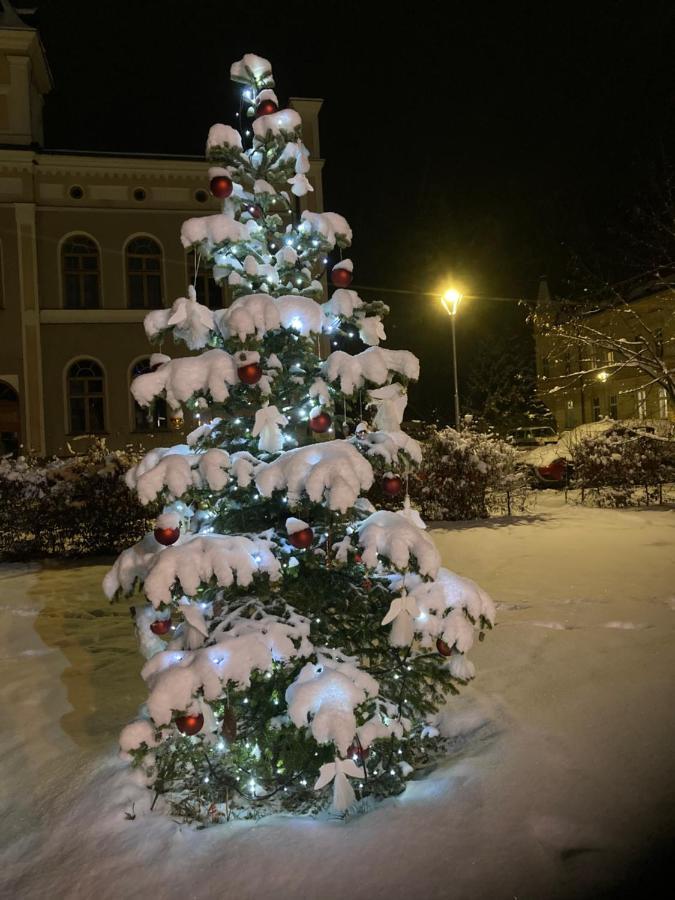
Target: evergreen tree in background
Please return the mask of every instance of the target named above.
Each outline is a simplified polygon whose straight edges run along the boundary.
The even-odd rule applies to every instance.
[[[467,654],[476,631],[491,627],[494,611],[490,598],[472,582],[440,567],[439,555],[420,518],[404,497],[409,469],[420,461],[420,446],[401,430],[408,381],[418,377],[418,361],[409,351],[382,349],[384,304],[363,302],[350,285],[352,260],[337,261],[331,271],[334,293],[326,300],[321,280],[331,255],[351,245],[348,221],[336,213],[296,213],[295,199],[310,190],[308,156],[297,111],[279,108],[269,62],[249,53],[231,67],[231,78],[241,85],[253,133],[220,124],[211,127],[207,145],[211,193],[223,199],[222,213],[184,222],[181,243],[233,289],[234,303],[215,312],[197,302],[193,287],[169,309],[150,312],[144,325],[151,340],[172,337],[200,355],[174,359],[156,353],[151,371],[136,377],[131,390],[144,407],[163,397],[175,414],[187,407],[201,423],[181,446],[151,450],[126,478],[145,504],[159,500],[165,505],[152,534],[121,554],[104,581],[109,598],[141,590],[146,600],[136,607],[136,627],[147,661],[142,673],[150,692],[141,717],[123,730],[119,744],[174,815],[203,822],[282,810],[357,809],[365,798],[399,794],[412,774],[443,749],[434,716],[448,694],[474,676]],[[337,348],[322,359],[322,346],[356,332],[367,349],[353,355]],[[397,509],[376,509],[365,494],[398,499]]]

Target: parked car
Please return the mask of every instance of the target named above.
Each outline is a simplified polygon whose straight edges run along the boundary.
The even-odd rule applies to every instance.
[[[507,434],[507,439],[516,447],[527,447],[544,446],[550,444],[554,444],[558,441],[559,436],[553,428],[549,426],[528,426],[515,429]]]

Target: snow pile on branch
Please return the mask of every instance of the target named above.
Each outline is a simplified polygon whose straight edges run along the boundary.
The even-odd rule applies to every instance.
[[[278,459],[269,464],[261,464],[255,476],[256,485],[263,496],[268,497],[276,490],[286,490],[290,507],[297,504],[303,494],[307,495],[312,502],[321,502],[325,498],[329,508],[343,513],[354,504],[359,495],[371,487],[374,474],[370,465],[351,443],[340,440],[334,441],[302,447],[284,452]]]
[[[214,328],[213,312],[197,300],[194,287],[190,286],[188,290],[188,298],[182,297],[175,300],[171,308],[154,310],[147,314],[144,321],[144,328],[149,339],[154,340],[169,328],[173,327],[175,339],[183,340],[189,349],[195,350],[205,347]]]
[[[300,131],[302,122],[299,114],[295,110],[289,109],[282,109],[268,115],[262,115],[255,119],[252,126],[255,137],[260,141],[264,140],[270,135],[274,136],[281,135],[291,137],[296,136]]]
[[[349,246],[352,240],[352,231],[346,219],[337,213],[329,212],[317,213],[306,210],[302,213],[299,229],[303,234],[318,234],[331,247],[337,245],[342,247]]]
[[[147,534],[141,541],[123,551],[117,558],[112,567],[106,574],[103,581],[103,590],[108,598],[112,599],[119,589],[126,594],[132,591],[137,581],[142,581],[153,560],[160,550],[160,546],[152,534]]]
[[[128,486],[137,491],[139,498],[144,505],[155,500],[160,493],[167,489],[167,499],[176,499],[192,488],[199,489],[208,488],[219,491],[225,487],[229,481],[230,458],[227,452],[218,448],[212,448],[203,453],[191,452],[187,445],[179,445],[172,448],[157,448],[151,451],[135,466],[128,470],[125,477]]]
[[[138,719],[124,727],[120,734],[119,741],[120,750],[128,755],[129,751],[137,749],[144,745],[149,749],[158,746],[160,742],[155,738],[155,729],[148,719]]]
[[[177,582],[184,594],[194,596],[201,584],[208,584],[213,577],[219,586],[228,587],[235,582],[244,587],[248,586],[256,575],[266,574],[273,581],[280,577],[280,564],[271,551],[271,543],[263,538],[210,534],[189,538],[183,543],[169,547],[152,559],[145,580],[145,593],[154,606],[170,602],[172,589]]]
[[[378,696],[379,685],[372,676],[361,670],[352,662],[341,662],[335,659],[329,660],[320,657],[317,664],[307,663],[286,692],[289,717],[298,728],[307,726],[308,720],[312,735],[318,744],[333,742],[344,756],[355,735],[357,725],[354,710],[369,697]]]
[[[305,336],[322,333],[326,324],[322,306],[312,299],[295,295],[285,295],[278,298],[275,302],[279,312],[281,324],[284,328],[292,329]]]
[[[209,216],[191,218],[182,223],[180,237],[183,247],[188,248],[203,242],[210,247],[227,242],[235,243],[247,241],[249,237],[249,229],[243,224],[226,214],[216,214]]]
[[[263,83],[269,83],[273,87],[272,70],[271,63],[267,59],[252,53],[246,53],[241,59],[231,64],[230,71],[230,79],[238,83],[260,85]]]
[[[393,466],[397,464],[400,452],[404,453],[416,463],[421,463],[422,457],[422,451],[419,443],[404,432],[399,430],[389,431],[362,432],[356,440],[356,445],[362,447],[368,457],[380,457],[388,464]]]
[[[360,309],[363,305],[363,301],[355,290],[340,288],[335,291],[327,302],[322,305],[327,315],[339,316],[350,320],[354,315],[355,311]],[[333,267],[338,269],[338,266]]]
[[[249,337],[255,335],[258,339],[262,339],[266,333],[279,328],[281,323],[280,312],[275,302],[269,295],[258,293],[244,296],[234,301],[230,307],[216,312],[215,319],[217,327],[224,338],[234,336],[244,341]]]
[[[177,409],[194,395],[201,396],[208,394],[214,402],[224,402],[229,396],[228,386],[238,384],[237,364],[231,354],[216,348],[206,351],[199,356],[175,359],[161,365],[156,371],[143,374],[134,379],[131,386],[131,392],[140,406],[149,406],[155,397],[164,394],[168,403],[173,409]]]
[[[268,405],[256,410],[254,425],[251,433],[253,437],[259,437],[258,447],[260,451],[268,453],[277,453],[283,448],[283,436],[281,428],[288,424],[288,418],[280,412],[277,407]]]
[[[359,543],[363,550],[362,554],[363,563],[372,568],[378,566],[378,556],[387,560],[398,569],[404,569],[413,565],[413,559],[417,561],[417,568],[421,575],[435,577],[440,566],[440,557],[432,540],[426,533],[412,524],[405,516],[385,510],[378,510],[358,525]]]
[[[343,351],[335,351],[329,355],[323,364],[323,368],[327,381],[332,382],[339,380],[342,392],[350,396],[355,389],[363,387],[367,382],[379,386],[384,385],[390,381],[394,373],[415,381],[419,376],[419,360],[409,351],[398,351],[375,347],[371,347],[353,356]]]
[[[240,150],[242,149],[242,141],[239,132],[230,126],[219,123],[216,123],[209,129],[206,147],[206,154],[208,155],[210,150],[216,147],[230,147]]]
[[[407,404],[407,391],[400,383],[394,383],[377,389],[371,389],[368,393],[368,406],[377,408],[373,420],[373,426],[383,431],[392,432],[399,430]]]

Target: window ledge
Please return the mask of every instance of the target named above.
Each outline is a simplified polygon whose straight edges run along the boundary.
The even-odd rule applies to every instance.
[[[96,309],[40,309],[40,324],[86,324],[116,323],[118,324],[143,322],[149,310],[145,309],[129,309],[123,308],[111,309],[100,308]]]

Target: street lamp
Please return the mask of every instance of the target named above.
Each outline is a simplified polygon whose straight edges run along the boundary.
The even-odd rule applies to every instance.
[[[453,288],[447,290],[441,299],[441,303],[451,319],[451,323],[453,354],[454,396],[455,426],[459,430],[460,422],[460,416],[458,387],[457,358],[455,328],[455,318],[462,298],[462,294]]]

